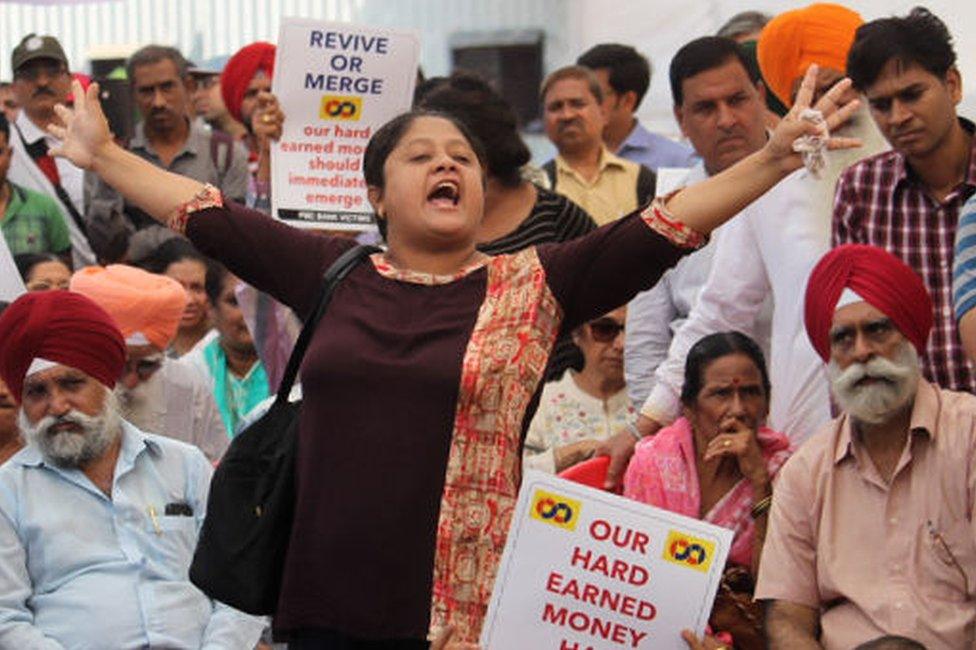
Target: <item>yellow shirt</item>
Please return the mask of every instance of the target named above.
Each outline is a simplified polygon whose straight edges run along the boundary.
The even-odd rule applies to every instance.
[[[597,176],[589,183],[558,154],[555,159],[556,177],[554,191],[567,197],[588,212],[599,225],[608,223],[628,214],[637,208],[637,184],[640,168],[638,164],[618,157],[604,148],[601,153]]]

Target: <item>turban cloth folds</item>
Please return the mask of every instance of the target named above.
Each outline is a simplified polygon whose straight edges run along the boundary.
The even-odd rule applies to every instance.
[[[242,104],[247,87],[258,71],[263,70],[269,77],[273,76],[276,49],[273,44],[259,41],[243,47],[229,59],[220,76],[222,98],[229,112],[239,123],[244,121],[241,111]]]
[[[78,271],[72,276],[70,286],[71,290],[85,295],[108,312],[114,320],[128,344],[151,344],[161,351],[167,348],[175,335],[187,301],[187,294],[178,282],[168,277],[155,274],[128,265],[111,265],[107,267],[87,267]]]
[[[844,289],[848,288],[890,318],[899,331],[911,342],[919,353],[923,353],[933,322],[933,304],[924,283],[914,270],[893,255],[880,248],[858,244],[848,244],[836,248],[827,253],[814,268],[808,281],[805,300],[805,322],[808,335],[814,348],[825,362],[830,358],[829,334],[837,304]]]
[[[124,369],[126,351],[123,338],[112,318],[100,307],[87,297],[69,291],[46,291],[25,294],[12,303],[0,317],[0,375],[18,402],[22,401],[23,382],[33,361],[42,359],[78,369],[93,377],[108,388],[112,388]]]
[[[846,59],[857,29],[864,22],[859,14],[845,7],[836,4],[818,3],[805,8],[785,12],[776,16],[762,29],[757,46],[758,60],[762,76],[771,91],[787,106],[792,106],[792,90],[795,79],[802,77],[811,64],[834,69],[843,72],[846,68]]]

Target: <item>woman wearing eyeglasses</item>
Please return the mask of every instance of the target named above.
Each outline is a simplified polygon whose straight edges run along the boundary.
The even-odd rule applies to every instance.
[[[770,385],[763,352],[753,340],[739,332],[722,332],[703,337],[687,354],[682,395],[683,415],[674,424],[639,442],[624,478],[624,496],[683,515],[700,519],[735,531],[723,581],[709,622],[715,631],[732,631],[736,649],[765,648],[760,607],[752,602],[753,580],[758,569],[772,493],[771,482],[791,453],[788,437],[770,429],[763,424],[768,412]]]
[[[567,371],[559,381],[546,384],[541,395],[539,407],[527,433],[523,456],[523,468],[557,473],[590,457],[601,441],[632,423],[638,415],[626,394],[623,370],[624,325],[627,308],[621,307],[579,327],[572,334],[573,342],[582,350],[584,365],[581,371]]]

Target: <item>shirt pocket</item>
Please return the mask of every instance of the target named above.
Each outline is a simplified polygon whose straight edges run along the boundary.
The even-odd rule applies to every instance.
[[[920,551],[919,566],[922,573],[919,577],[922,591],[933,598],[945,601],[961,602],[970,598],[976,585],[976,547],[970,522],[964,520],[941,524],[923,524],[919,532],[919,547]]]
[[[187,569],[195,548],[197,540],[197,531],[195,518],[191,516],[175,515],[159,515],[149,523],[150,543],[160,554],[164,562],[175,568]]]

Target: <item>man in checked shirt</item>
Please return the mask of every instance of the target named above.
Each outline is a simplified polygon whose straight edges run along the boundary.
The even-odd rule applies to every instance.
[[[921,361],[927,380],[949,389],[976,392],[976,372],[965,356],[954,322],[951,296],[953,243],[961,205],[976,191],[976,158],[974,154],[973,123],[956,115],[956,106],[962,98],[961,80],[949,31],[941,20],[923,8],[913,9],[907,16],[878,19],[860,26],[848,56],[847,71],[857,89],[865,95],[875,122],[893,149],[848,167],[837,183],[832,229],[832,244],[861,243],[882,247],[903,260],[922,277],[933,299],[935,324]]]

